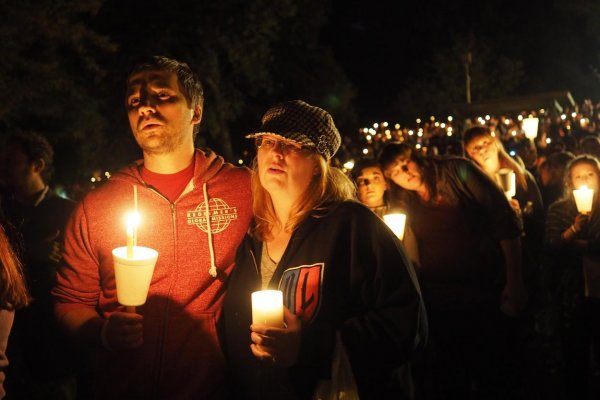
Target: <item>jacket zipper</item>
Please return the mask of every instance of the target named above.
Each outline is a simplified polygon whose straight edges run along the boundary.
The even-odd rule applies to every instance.
[[[161,329],[162,333],[159,339],[159,345],[158,354],[159,356],[156,368],[156,376],[154,393],[159,396],[160,394],[161,379],[162,371],[161,366],[163,362],[163,355],[167,324],[166,319],[169,314],[169,302],[167,302],[164,317],[163,325]],[[174,244],[173,254],[176,255],[176,217],[175,204],[158,191],[144,183],[145,187],[166,201],[169,205],[171,211],[172,223],[172,232]],[[172,289],[170,286],[168,294],[170,295]]]

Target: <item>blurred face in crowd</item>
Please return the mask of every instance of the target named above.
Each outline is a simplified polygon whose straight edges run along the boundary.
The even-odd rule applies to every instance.
[[[552,182],[552,172],[549,166],[545,163],[544,163],[540,165],[539,169],[539,173],[540,179],[542,186],[547,186],[551,184]]]
[[[486,135],[479,135],[481,136],[476,136],[464,146],[468,156],[478,164],[484,170],[489,173],[496,173],[500,167],[498,152],[496,141],[492,136]]]
[[[596,194],[599,187],[599,172],[596,167],[586,162],[581,162],[571,167],[570,174],[571,184],[573,188],[579,188],[585,185],[589,188],[594,190]]]
[[[156,154],[163,154],[172,152],[180,146],[193,146],[193,127],[201,121],[202,110],[200,106],[192,107],[188,102],[180,87],[176,73],[154,69],[133,74],[128,80],[126,104],[130,125],[135,139],[145,153]]]
[[[363,168],[356,180],[358,191],[358,197],[361,202],[369,207],[378,207],[384,205],[384,196],[387,186],[383,173],[379,167],[375,166]]]
[[[417,191],[423,187],[424,183],[422,174],[417,164],[413,160],[402,155],[398,155],[392,164],[385,168],[384,174],[396,184],[406,190]]]
[[[522,159],[527,169],[528,168],[534,168],[537,162],[538,156],[536,146],[532,144],[528,146],[519,147],[516,152],[518,156]]]
[[[0,156],[0,181],[10,188],[15,189],[24,188],[31,184],[33,179],[39,179],[43,166],[43,161],[39,160],[35,162],[30,161],[19,145],[10,142],[3,150]]]
[[[300,198],[309,187],[313,178],[318,172],[316,158],[320,156],[312,150],[308,149],[293,141],[287,141],[275,136],[263,135],[256,138],[257,152],[258,177],[263,188],[274,198],[278,196],[284,196],[294,202]]]

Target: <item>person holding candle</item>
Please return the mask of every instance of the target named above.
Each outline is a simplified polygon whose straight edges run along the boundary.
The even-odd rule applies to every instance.
[[[89,193],[79,204],[67,227],[64,258],[53,293],[55,300],[55,313],[62,326],[93,356],[92,391],[90,398],[190,398],[217,399],[222,397],[225,363],[216,333],[228,275],[232,272],[237,247],[244,237],[252,217],[249,169],[232,166],[212,152],[194,148],[194,140],[203,112],[203,91],[199,77],[183,62],[155,55],[136,64],[127,78],[125,104],[133,136],[143,152],[143,158],[115,173],[107,183]],[[126,245],[125,214],[135,209],[136,200],[141,220],[136,232],[131,232],[138,245],[159,252],[146,302],[129,313],[118,303],[112,250]]]
[[[320,383],[332,379],[332,356],[336,342],[345,348],[361,398],[384,398],[400,388],[391,388],[393,370],[409,359],[415,348],[423,339],[424,315],[417,282],[411,265],[404,255],[399,241],[380,219],[366,207],[353,200],[354,185],[341,171],[330,166],[329,161],[340,146],[341,138],[331,116],[324,110],[299,100],[276,104],[263,115],[261,127],[247,137],[256,140],[257,154],[252,170],[253,206],[256,220],[238,251],[235,269],[230,278],[223,313],[223,341],[232,379],[230,397],[236,399],[311,399]],[[273,327],[252,323],[251,294],[261,289],[277,289],[283,291],[285,327]]]
[[[546,233],[545,240],[547,256],[546,267],[552,270],[553,275],[555,306],[559,308],[556,313],[559,317],[558,328],[563,346],[564,372],[567,394],[573,398],[586,398],[589,387],[589,364],[591,343],[597,351],[600,345],[600,325],[598,318],[600,314],[600,240],[600,203],[598,193],[600,186],[600,163],[595,157],[584,155],[572,160],[567,167],[565,177],[565,197],[549,207],[546,222]],[[593,191],[592,211],[583,213],[578,210],[574,192],[583,186]],[[596,351],[596,361],[600,360]]]
[[[391,205],[389,197],[388,183],[380,164],[376,159],[364,158],[359,160],[353,168],[351,175],[357,187],[358,196],[358,200],[367,206],[381,218],[384,219],[385,214],[398,212],[403,213],[402,209]],[[416,241],[409,224],[405,223],[403,237],[401,240],[407,255],[412,262],[418,264],[418,253]]]
[[[533,175],[507,154],[502,144],[487,127],[474,127],[464,132],[463,141],[466,155],[472,160],[492,179],[498,181],[497,175],[501,170],[506,169],[513,171],[515,175],[516,187],[514,198],[509,199],[510,203],[523,220],[525,236],[523,242],[526,254],[526,259],[529,258],[526,274],[531,275],[537,270],[542,258],[542,249],[544,225],[544,209],[540,191]]]
[[[518,316],[524,308],[527,298],[521,271],[520,222],[498,185],[470,161],[455,157],[443,159],[423,156],[407,143],[390,143],[383,148],[379,158],[385,174],[392,181],[395,199],[404,206],[411,219],[410,224],[418,242],[419,262],[417,270],[429,319],[431,346],[419,369],[418,380],[426,398],[469,398],[490,395],[513,399],[510,385],[517,381],[509,355],[513,352],[507,336],[514,330],[508,317]],[[478,394],[471,393],[473,382],[477,382]]]

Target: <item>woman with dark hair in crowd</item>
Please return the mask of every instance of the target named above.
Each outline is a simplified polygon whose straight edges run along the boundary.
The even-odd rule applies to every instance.
[[[8,361],[5,354],[9,335],[12,325],[14,317],[14,310],[26,306],[29,300],[27,291],[22,272],[20,263],[12,249],[2,224],[0,224],[0,398],[3,398],[5,394],[3,386],[5,376],[4,371],[8,365]]]
[[[394,183],[399,201],[405,205],[418,245],[420,263],[417,270],[429,318],[432,358],[427,360],[422,370],[422,384],[426,398],[444,397],[462,399],[477,397],[512,398],[517,379],[508,358],[514,350],[508,342],[512,328],[506,316],[518,316],[527,301],[521,273],[520,222],[499,187],[484,173],[471,162],[462,158],[439,159],[422,156],[408,143],[391,143],[384,148],[380,157],[384,172]],[[478,393],[472,393],[472,388],[476,385]],[[443,393],[427,393],[437,389]]]
[[[572,398],[585,399],[589,385],[590,349],[593,342],[597,354],[600,347],[600,266],[600,197],[598,193],[600,186],[600,163],[595,157],[584,155],[576,158],[568,165],[565,176],[565,197],[549,207],[546,222],[546,233],[545,242],[548,254],[547,267],[552,269],[553,275],[555,305],[558,307],[557,313],[559,317],[558,326],[563,345],[564,367],[567,394]],[[590,213],[583,213],[578,210],[573,191],[584,185],[594,190],[592,209]]]

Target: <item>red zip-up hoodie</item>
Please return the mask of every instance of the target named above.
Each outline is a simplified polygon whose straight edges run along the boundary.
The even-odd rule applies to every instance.
[[[56,315],[58,319],[74,308],[85,307],[97,310],[105,318],[118,308],[112,253],[114,248],[126,245],[125,214],[134,208],[133,185],[137,185],[137,202],[142,221],[138,229],[137,245],[156,249],[159,254],[146,303],[136,309],[143,317],[143,345],[136,350],[114,351],[96,348],[93,367],[95,396],[99,398],[143,398],[174,399],[193,398],[204,399],[221,398],[225,359],[221,351],[216,329],[225,291],[225,283],[233,268],[236,250],[248,228],[252,215],[249,170],[226,163],[213,153],[196,150],[194,177],[181,196],[173,203],[143,182],[139,173],[140,162],[130,165],[115,175],[103,186],[90,192],[80,203],[70,220],[66,231],[64,261],[58,273],[56,286],[53,291]],[[208,271],[216,266],[217,276],[213,277]],[[210,221],[207,225],[207,211]]]

